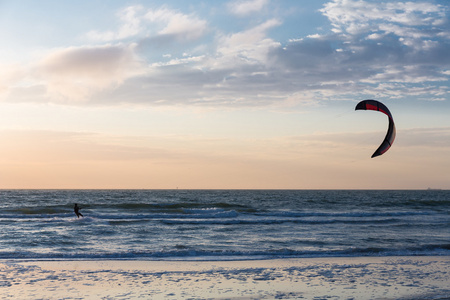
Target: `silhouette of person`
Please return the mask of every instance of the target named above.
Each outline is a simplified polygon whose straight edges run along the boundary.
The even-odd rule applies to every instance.
[[[82,208],[78,207],[77,203],[75,203],[74,207],[74,211],[77,217],[79,218],[80,216],[83,217],[85,217],[78,211]]]

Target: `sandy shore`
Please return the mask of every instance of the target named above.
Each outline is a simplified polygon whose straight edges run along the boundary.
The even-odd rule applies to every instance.
[[[245,261],[109,261],[0,261],[0,299],[13,299],[449,299],[450,291],[450,257],[361,257],[357,258],[315,258]]]

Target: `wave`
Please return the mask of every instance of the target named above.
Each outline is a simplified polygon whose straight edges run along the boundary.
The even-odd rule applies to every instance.
[[[83,212],[86,218],[90,218],[91,222],[109,222],[110,224],[140,222],[159,222],[166,225],[248,225],[260,225],[290,223],[311,225],[324,224],[399,225],[409,225],[413,219],[415,225],[431,226],[443,217],[433,212],[407,212],[403,211],[391,212],[344,212],[340,213],[330,212],[273,211],[252,213],[213,207],[209,208],[185,208],[177,212],[161,212],[137,213],[125,212],[121,214],[104,212],[100,213],[87,210]],[[29,210],[19,209],[0,214],[0,223],[14,222],[40,221],[47,222],[61,222],[70,221],[76,218],[73,212],[62,212],[58,209],[52,208],[52,211],[46,208],[39,210],[32,210],[31,214]]]
[[[197,217],[201,216],[208,217],[235,217],[239,215],[246,215],[260,217],[288,217],[295,218],[318,217],[330,218],[335,217],[358,218],[385,217],[418,216],[425,216],[437,212],[429,211],[407,211],[403,210],[395,211],[347,211],[343,212],[325,211],[313,211],[277,210],[259,210],[249,209],[243,210],[236,206],[224,208],[216,206],[192,205],[188,206],[184,204],[122,204],[120,205],[108,205],[107,207],[101,205],[84,208],[83,212],[87,212],[98,215],[105,215],[114,216],[114,218],[124,218],[132,216],[139,217],[143,215],[163,217]],[[38,217],[41,216],[45,217],[51,215],[73,215],[72,209],[65,206],[45,206],[43,207],[23,207],[3,209],[0,216],[5,218],[10,217],[23,218],[34,216]],[[127,208],[120,208],[122,205]]]
[[[244,225],[247,224],[251,225],[266,224],[280,224],[285,223],[306,224],[310,225],[329,224],[389,224],[401,222],[401,220],[393,218],[385,219],[357,220],[328,219],[314,219],[306,220],[308,219],[280,218],[274,218],[246,219],[244,218],[238,219],[189,219],[183,218],[185,219],[164,219],[159,221],[163,223],[169,225],[181,224],[200,225],[235,225],[240,224]]]
[[[427,215],[431,212],[425,212],[419,211],[415,212],[409,211],[373,212],[354,211],[352,212],[309,212],[283,211],[275,211],[273,212],[255,213],[255,215],[275,216],[298,217],[352,217],[356,218],[379,217],[384,217],[407,216],[414,216]]]
[[[87,216],[77,219],[73,214],[68,215],[42,215],[24,218],[19,218],[8,216],[4,216],[0,215],[0,221],[4,224],[9,223],[32,222],[43,222],[47,223],[56,222],[71,222],[75,220],[88,220],[93,223],[118,224],[145,223],[150,223],[154,222],[161,223],[165,225],[254,225],[272,225],[289,223],[296,224],[314,225],[329,224],[379,225],[400,226],[433,226],[433,224],[426,222],[415,222],[412,224],[407,220],[400,218],[391,218],[359,219],[312,219],[290,218],[231,218],[196,216],[185,217],[175,216],[145,215],[126,216],[102,215],[97,215]],[[439,223],[435,226],[441,226]]]
[[[0,259],[8,259],[31,260],[41,259],[46,260],[64,260],[83,259],[108,260],[112,259],[119,260],[180,260],[191,261],[196,260],[215,261],[238,260],[256,260],[269,259],[292,258],[309,258],[332,257],[354,257],[393,256],[450,256],[450,244],[430,244],[417,247],[412,247],[404,249],[395,249],[371,247],[365,248],[352,248],[339,250],[319,251],[300,251],[289,249],[245,251],[223,250],[207,251],[199,249],[192,249],[179,245],[170,250],[164,251],[137,251],[115,252],[60,252],[44,253],[29,251],[0,251]]]

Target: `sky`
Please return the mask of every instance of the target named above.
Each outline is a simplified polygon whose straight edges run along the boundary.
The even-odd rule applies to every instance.
[[[450,3],[446,0],[413,1],[365,0],[312,0],[144,1],[86,0],[72,1],[46,0],[0,0],[0,189],[176,189],[401,189],[450,188]],[[363,99],[377,99],[389,107],[397,127],[397,136],[392,148],[382,156],[369,158],[385,137],[388,124],[387,115],[372,111],[354,111],[356,104]]]

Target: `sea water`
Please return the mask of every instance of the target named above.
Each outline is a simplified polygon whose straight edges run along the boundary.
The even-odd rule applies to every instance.
[[[266,259],[277,258],[418,255],[450,255],[450,191],[437,190],[407,191],[392,190],[388,191],[348,190],[2,190],[0,194],[0,259],[37,259],[48,260],[73,259],[207,260]],[[79,204],[84,217],[77,218],[73,211],[74,202]]]

